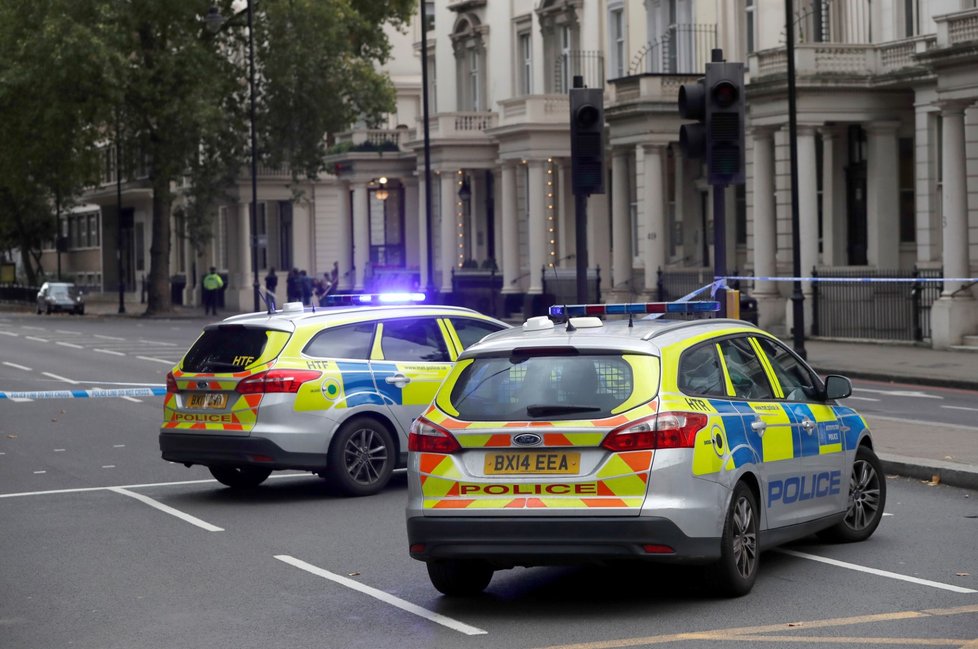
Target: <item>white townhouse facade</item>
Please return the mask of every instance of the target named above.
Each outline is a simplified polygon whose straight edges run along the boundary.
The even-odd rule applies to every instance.
[[[726,191],[727,269],[759,277],[789,276],[792,262],[784,0],[427,0],[427,54],[431,187],[426,187],[422,114],[422,25],[417,17],[405,32],[390,31],[395,54],[386,66],[397,92],[397,108],[380,125],[359,125],[333,138],[330,173],[297,188],[268,169],[259,174],[259,275],[278,269],[280,295],[284,295],[284,270],[297,266],[317,277],[337,266],[341,289],[429,288],[452,300],[453,276],[490,273],[500,296],[491,306],[497,315],[538,308],[549,277],[572,273],[576,265],[574,197],[571,192],[568,90],[578,74],[587,86],[605,88],[607,193],[588,199],[588,267],[599,270],[603,300],[655,299],[663,285],[684,274],[707,283],[713,275],[712,202],[701,164],[679,153],[678,88],[702,75],[713,47],[747,66],[746,184]],[[978,11],[973,0],[795,0],[799,223],[803,275],[956,277],[934,288],[916,335],[943,349],[978,333],[978,286],[957,279],[978,277]],[[198,277],[212,264],[229,276],[228,308],[251,309],[250,185],[243,177],[236,201],[218,210],[213,241],[197,256],[189,242],[174,241],[173,272]],[[863,292],[850,304],[831,304],[825,288],[805,282],[806,333],[834,336],[826,312],[841,317],[883,297]],[[756,280],[750,290],[758,300],[760,325],[787,335],[791,328],[790,283]],[[134,232],[143,223],[142,258],[148,258],[148,197],[135,204]],[[870,326],[848,337],[883,337]],[[199,299],[189,281],[182,299]],[[106,187],[99,202],[110,205],[112,196]],[[141,258],[137,240],[129,256]]]

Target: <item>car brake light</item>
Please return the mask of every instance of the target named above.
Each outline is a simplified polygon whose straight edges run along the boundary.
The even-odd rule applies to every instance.
[[[409,451],[418,452],[428,452],[450,454],[461,450],[461,446],[451,433],[423,418],[418,418],[412,424],[409,434],[408,447]]]
[[[656,415],[627,424],[610,432],[602,443],[603,447],[616,452],[639,450],[649,450],[673,448],[693,448],[696,433],[707,425],[708,417],[705,413],[683,412],[663,412]]]
[[[297,393],[302,384],[319,378],[323,373],[315,370],[300,370],[276,369],[262,372],[243,379],[237,384],[235,391],[242,394],[293,393]]]
[[[166,393],[174,393],[178,392],[178,387],[174,376],[172,372],[168,372],[166,376]]]

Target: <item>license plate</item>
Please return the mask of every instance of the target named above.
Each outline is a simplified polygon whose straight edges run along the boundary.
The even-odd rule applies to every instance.
[[[203,393],[199,392],[190,394],[187,404],[187,408],[206,409],[224,409],[227,403],[228,395],[224,393]]]
[[[484,468],[486,475],[521,474],[578,474],[580,470],[580,452],[504,452],[502,453],[490,453],[486,455]]]

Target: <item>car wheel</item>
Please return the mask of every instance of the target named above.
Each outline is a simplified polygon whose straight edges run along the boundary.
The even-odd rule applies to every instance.
[[[213,477],[226,486],[236,489],[243,489],[256,487],[266,480],[271,473],[271,470],[258,467],[246,466],[216,465],[208,467]]]
[[[835,542],[856,542],[865,540],[874,533],[882,518],[886,497],[886,486],[881,464],[874,452],[867,446],[860,446],[857,450],[849,481],[847,508],[845,517],[842,521],[818,534],[823,540]]]
[[[49,304],[46,308],[46,313],[47,315],[51,315],[52,313],[52,308]]]
[[[759,558],[758,527],[758,509],[755,496],[749,487],[743,482],[739,482],[734,489],[729,509],[726,516],[721,541],[721,558],[714,567],[714,577],[718,591],[722,594],[731,597],[737,597],[747,594],[752,588],[756,579]]]
[[[376,493],[383,489],[389,481],[395,462],[395,448],[390,432],[380,423],[370,418],[360,417],[346,422],[338,431],[333,439],[327,461],[326,480],[337,490],[345,495],[356,496],[364,496]]]
[[[84,315],[84,307],[77,307],[75,311],[76,314],[82,316],[80,315]]]
[[[492,578],[494,572],[491,566],[483,562],[474,560],[440,560],[426,562],[430,582],[438,591],[448,596],[468,596],[480,594],[488,585]]]

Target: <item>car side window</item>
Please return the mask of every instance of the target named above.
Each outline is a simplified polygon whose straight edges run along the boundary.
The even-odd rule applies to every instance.
[[[719,345],[731,384],[734,390],[734,396],[747,399],[774,399],[774,394],[761,361],[746,338],[733,338],[720,341]]]
[[[385,360],[435,362],[451,362],[445,339],[435,318],[408,318],[384,321],[381,339],[381,348]]]
[[[678,387],[684,393],[690,395],[716,396],[727,397],[725,386],[719,360],[714,342],[688,350],[684,353],[680,360],[678,379]]]
[[[467,348],[489,334],[493,333],[503,328],[494,323],[470,318],[451,318],[450,320],[462,345],[463,349]]]
[[[309,356],[367,360],[369,357],[375,330],[375,323],[370,322],[326,328],[317,334],[306,346],[303,352]]]
[[[779,343],[765,338],[755,338],[767,357],[780,384],[786,400],[802,402],[819,402],[819,397],[821,390],[820,382],[816,375],[805,366],[785,347]]]

